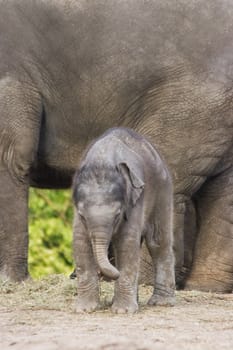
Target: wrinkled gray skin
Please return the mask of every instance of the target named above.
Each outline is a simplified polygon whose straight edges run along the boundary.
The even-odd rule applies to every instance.
[[[0,201],[0,274],[15,280],[22,280],[28,276],[27,263],[28,238],[27,227],[27,206],[29,186],[58,188],[70,186],[72,176],[79,163],[80,156],[89,141],[100,135],[111,126],[127,126],[146,136],[153,142],[166,160],[174,182],[174,213],[177,277],[191,269],[189,276],[182,282],[186,288],[224,292],[232,292],[233,280],[233,213],[232,209],[233,197],[232,141],[233,115],[233,24],[233,8],[231,0],[146,0],[110,0],[106,1],[38,0],[0,0]],[[146,253],[143,258],[142,278],[150,280]]]
[[[74,251],[78,281],[78,289],[77,312],[90,312],[97,308],[99,302],[98,269],[105,277],[116,280],[112,309],[115,313],[136,312],[138,308],[137,299],[137,289],[140,255],[140,245],[143,235],[152,259],[154,270],[154,292],[148,303],[152,305],[173,305],[175,300],[174,292],[175,284],[175,272],[173,246],[173,197],[172,180],[165,164],[151,144],[142,136],[129,129],[123,128],[114,128],[106,132],[90,146],[81,163],[80,168],[74,178],[73,191],[76,210],[74,224]],[[108,250],[112,241],[116,267],[111,264],[108,259]]]

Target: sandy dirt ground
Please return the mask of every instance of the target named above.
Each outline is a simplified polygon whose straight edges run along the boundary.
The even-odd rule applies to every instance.
[[[9,349],[15,350],[44,349],[52,350],[59,349],[77,350],[82,349],[121,350],[126,349],[130,350],[175,349],[184,350],[195,349],[211,350],[218,349],[233,349],[233,294],[218,294],[194,292],[177,292],[177,302],[176,306],[168,308],[145,306],[151,292],[150,288],[141,285],[139,293],[140,309],[136,315],[115,315],[110,312],[109,305],[112,295],[112,284],[102,283],[101,287],[102,305],[101,309],[91,314],[74,314],[76,282],[70,280],[66,277],[57,275],[48,277],[40,281],[32,281],[21,284],[13,284],[5,281],[0,284],[0,349],[4,350]]]

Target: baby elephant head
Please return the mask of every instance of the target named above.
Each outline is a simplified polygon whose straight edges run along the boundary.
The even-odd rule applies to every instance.
[[[137,175],[131,171],[126,163],[119,163],[116,167],[99,165],[84,166],[74,178],[73,189],[73,196],[76,209],[76,214],[78,222],[85,228],[85,232],[89,235],[91,242],[95,259],[100,270],[103,275],[111,279],[117,279],[119,276],[119,271],[109,262],[108,255],[108,250],[111,239],[122,227],[130,214],[130,211],[140,197],[143,190],[144,184],[142,180]]]

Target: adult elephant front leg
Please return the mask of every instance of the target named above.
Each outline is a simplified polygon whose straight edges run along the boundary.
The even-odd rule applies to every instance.
[[[0,273],[1,277],[19,281],[25,279],[28,275],[27,259],[28,255],[28,224],[27,215],[29,179],[29,172],[37,150],[39,134],[41,105],[39,95],[30,88],[30,90],[24,85],[9,78],[5,78],[0,81],[0,199],[1,203],[0,220]]]
[[[197,197],[198,219],[198,225],[199,229],[194,254],[192,270],[190,275],[185,285],[185,289],[219,292],[232,292],[233,288],[233,213],[232,209],[233,197],[233,168],[232,168],[211,179],[204,185]]]

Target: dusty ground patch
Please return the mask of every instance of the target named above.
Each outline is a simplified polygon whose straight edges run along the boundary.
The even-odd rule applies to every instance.
[[[174,308],[147,307],[146,302],[150,294],[150,287],[140,286],[140,310],[138,314],[132,316],[114,315],[109,311],[108,305],[111,299],[112,291],[112,284],[102,283],[102,309],[92,314],[78,315],[73,312],[75,300],[75,282],[70,280],[66,277],[57,275],[58,276],[50,276],[39,281],[31,281],[21,284],[14,284],[6,282],[1,282],[0,287],[0,349],[25,350],[49,349],[47,350],[64,349],[72,350],[77,349],[127,350],[178,349],[199,349],[208,350],[233,348],[233,294],[228,294],[221,295],[208,293],[186,292],[177,292],[177,304]]]

